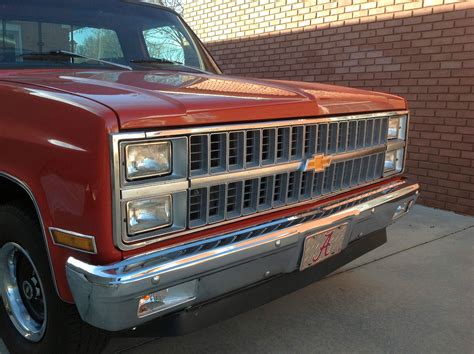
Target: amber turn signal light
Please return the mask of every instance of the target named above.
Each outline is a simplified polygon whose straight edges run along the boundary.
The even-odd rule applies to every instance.
[[[97,253],[95,242],[95,237],[83,235],[73,232],[52,228],[50,230],[54,244],[60,246],[66,247],[75,250],[79,251],[93,254]]]

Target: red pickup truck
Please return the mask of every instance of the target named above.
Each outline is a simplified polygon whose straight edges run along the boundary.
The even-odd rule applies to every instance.
[[[205,47],[177,13],[163,7],[133,0],[26,0],[18,1],[0,0],[0,273],[0,334],[11,353],[99,352],[112,334],[180,335],[265,303],[317,280],[386,241],[386,227],[409,211],[418,196],[418,185],[402,178],[409,116],[405,99],[391,95],[321,84],[231,77],[223,74]]]

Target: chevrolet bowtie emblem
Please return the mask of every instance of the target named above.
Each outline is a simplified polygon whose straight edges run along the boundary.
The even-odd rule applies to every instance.
[[[332,159],[331,157],[328,157],[322,154],[318,154],[320,155],[315,155],[311,158],[307,159],[305,163],[304,161],[302,165],[302,170],[306,172],[310,171],[319,172],[323,172],[325,169],[331,165]]]

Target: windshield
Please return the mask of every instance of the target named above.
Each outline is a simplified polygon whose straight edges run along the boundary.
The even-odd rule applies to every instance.
[[[196,37],[178,15],[161,7],[135,1],[113,0],[96,1],[92,0],[24,0],[20,1],[0,0],[0,68],[100,67],[105,69],[118,70],[128,67],[137,70],[165,69],[190,71],[195,70],[219,73],[219,69],[206,50]],[[122,66],[109,65],[115,63]]]

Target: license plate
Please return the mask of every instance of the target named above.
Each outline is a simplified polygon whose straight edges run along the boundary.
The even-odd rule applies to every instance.
[[[340,253],[344,244],[347,228],[347,224],[342,224],[337,227],[311,235],[307,236],[304,243],[303,255],[299,270],[303,270],[319,263],[330,257]]]

